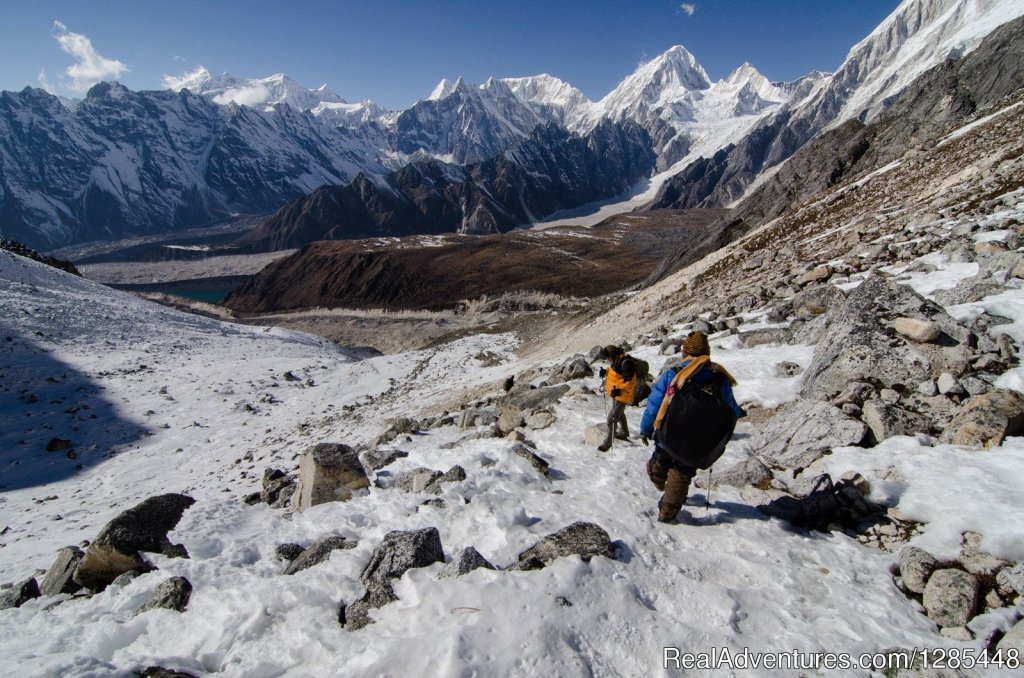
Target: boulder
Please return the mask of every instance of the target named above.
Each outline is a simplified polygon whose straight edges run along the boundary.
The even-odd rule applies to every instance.
[[[138,613],[158,608],[174,610],[181,613],[187,608],[193,589],[192,585],[185,577],[173,576],[159,584],[149,599],[139,608]]]
[[[194,674],[189,673],[182,671],[169,669],[159,666],[149,666],[136,674],[141,678],[199,678]]]
[[[1016,650],[1018,659],[1024,655],[1024,620],[1019,620],[1003,637],[996,646],[997,651],[1002,651],[1004,658],[1010,650]]]
[[[399,459],[408,457],[408,453],[401,450],[393,449],[375,449],[364,454],[362,460],[363,468],[372,471],[376,471],[389,465]]]
[[[751,441],[755,450],[772,465],[782,468],[804,468],[829,453],[832,448],[860,444],[868,429],[863,423],[847,416],[838,408],[825,402],[802,399],[786,406],[756,431]]]
[[[920,594],[924,592],[928,579],[939,566],[939,562],[929,553],[919,548],[911,546],[906,546],[899,552],[899,571],[903,582],[907,589],[915,593]]]
[[[774,373],[776,377],[786,378],[795,376],[803,372],[803,368],[799,364],[788,361],[781,361],[775,365]]]
[[[92,590],[102,590],[121,574],[133,570],[144,572],[152,569],[142,556],[143,552],[160,553],[173,557],[180,557],[184,551],[183,547],[171,543],[166,535],[179,523],[184,511],[196,501],[185,495],[170,493],[149,498],[120,514],[104,527],[86,550],[73,575],[73,581]]]
[[[1007,436],[1021,435],[1024,431],[1024,396],[1015,391],[996,389],[986,393],[973,397],[967,401],[949,423],[939,440],[944,443],[990,448],[999,446]]]
[[[938,378],[936,382],[938,392],[943,395],[952,396],[964,395],[966,392],[955,376],[947,372],[943,372]]]
[[[589,447],[597,447],[603,443],[607,434],[608,428],[606,424],[598,424],[596,425],[589,426],[585,429],[584,436],[584,442]]]
[[[295,484],[295,477],[289,476],[281,469],[267,468],[264,472],[262,479],[262,489],[260,493],[260,500],[265,503],[269,504],[273,504],[278,501],[283,490]]]
[[[429,482],[422,490],[427,493],[437,495],[443,491],[443,485],[447,483],[460,482],[465,480],[467,476],[463,467],[459,465],[455,465],[445,473],[438,476]]]
[[[140,576],[140,572],[135,570],[131,570],[124,573],[115,578],[113,582],[109,586],[122,587],[126,586]]]
[[[0,590],[0,610],[19,607],[29,600],[40,597],[40,590],[37,581],[33,578],[29,578],[8,588]]]
[[[453,558],[451,562],[447,563],[440,573],[440,577],[450,577],[463,575],[473,570],[480,568],[495,570],[496,568],[473,547],[469,546],[459,551]]]
[[[979,585],[975,578],[962,570],[954,569],[941,569],[934,572],[928,580],[923,592],[923,604],[929,618],[941,626],[957,627],[966,625],[976,612],[979,592]]]
[[[899,435],[912,435],[918,432],[928,433],[932,425],[928,418],[922,415],[894,405],[887,404],[879,399],[864,402],[862,413],[862,420],[868,427],[875,442],[880,442],[888,438]]]
[[[593,376],[594,372],[586,357],[581,355],[575,355],[565,361],[554,370],[547,380],[548,384],[557,384],[582,378]]]
[[[790,343],[792,339],[791,331],[787,328],[766,328],[745,332],[741,332],[738,337],[740,343],[744,348],[749,348],[761,345],[774,344],[783,344]]]
[[[829,278],[832,274],[832,268],[828,265],[820,265],[800,276],[797,280],[797,284],[802,286],[807,285],[813,282],[820,282]]]
[[[997,574],[996,579],[997,585],[1001,593],[1007,596],[1020,595],[1024,595],[1024,563],[1020,563],[1010,568],[1003,569]]]
[[[498,416],[496,424],[498,431],[501,435],[505,435],[515,430],[524,424],[524,414],[522,408],[515,404],[508,402],[503,402],[498,405]]]
[[[752,486],[762,489],[768,489],[773,478],[771,470],[757,457],[751,457],[743,461],[738,462],[722,472],[714,472],[714,482],[740,488],[747,486]],[[703,488],[707,487],[707,475],[699,474],[695,481],[696,487]]]
[[[301,545],[294,543],[284,543],[278,545],[275,550],[275,555],[282,559],[290,562],[293,561],[301,555],[305,549]]]
[[[292,499],[292,506],[300,512],[320,504],[333,501],[348,501],[356,492],[369,486],[369,481],[355,449],[343,444],[321,443],[304,452],[300,458],[298,486]]]
[[[826,284],[807,288],[794,295],[792,302],[792,309],[797,318],[807,321],[823,314],[831,308],[843,303],[846,297],[841,290],[833,285]]]
[[[82,587],[73,580],[74,573],[78,565],[84,556],[84,552],[76,546],[68,546],[59,550],[56,559],[47,571],[45,576],[39,586],[41,594],[45,596],[52,596],[64,593],[73,594]]]
[[[898,333],[914,341],[922,343],[932,342],[938,339],[941,334],[941,330],[937,324],[929,321],[915,318],[900,317],[893,321],[893,329]]]
[[[436,562],[444,562],[444,555],[438,531],[433,527],[412,531],[393,531],[388,533],[380,545],[374,550],[368,563],[360,574],[360,579],[367,588],[367,592],[356,609],[377,607],[397,599],[392,589],[390,580],[401,577],[409,569],[429,566]]]
[[[608,533],[595,523],[577,522],[545,537],[532,547],[519,554],[518,561],[508,569],[521,571],[542,569],[561,556],[580,555],[587,563],[593,556],[602,556],[615,559],[616,555]]]
[[[878,388],[886,387],[901,390],[907,385],[922,383],[944,370],[960,374],[966,368],[970,354],[965,345],[957,341],[966,331],[934,303],[925,299],[909,288],[874,274],[853,291],[843,304],[829,310],[825,318],[827,329],[817,345],[811,362],[804,374],[802,393],[804,397],[828,400],[840,393],[853,381],[866,382]],[[927,320],[937,325],[951,340],[951,346],[911,343],[890,335],[889,323],[899,317]]]
[[[401,474],[394,479],[393,487],[402,491],[412,493],[425,491],[426,487],[443,475],[442,472],[424,467],[419,467]]]
[[[814,475],[804,476],[794,479],[787,483],[787,490],[794,496],[801,499],[804,499],[816,493],[821,493],[832,494],[834,491],[834,485],[831,476],[826,473]]]
[[[532,389],[514,390],[504,397],[501,402],[507,403],[516,406],[522,411],[531,411],[556,404],[568,391],[570,387],[566,384]]]
[[[526,428],[533,430],[540,430],[549,427],[554,424],[557,420],[554,414],[544,410],[533,413],[526,418],[525,423]]]
[[[534,453],[530,447],[522,443],[517,443],[510,448],[512,453],[525,459],[529,462],[532,467],[544,476],[549,476],[550,470],[548,462]]]
[[[317,565],[329,559],[330,555],[336,550],[345,550],[355,548],[357,542],[348,540],[341,536],[334,535],[322,538],[296,556],[284,570],[283,574],[290,575]]]

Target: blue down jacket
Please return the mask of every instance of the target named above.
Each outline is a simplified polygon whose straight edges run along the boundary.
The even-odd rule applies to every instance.
[[[666,392],[679,370],[689,364],[690,360],[688,359],[683,361],[678,365],[664,372],[653,386],[641,422],[640,431],[642,436],[650,438],[654,436],[654,424]],[[721,379],[720,393],[723,400],[736,413],[737,419],[747,414],[735,401],[731,385],[727,379]],[[714,371],[706,365],[690,378],[699,385],[706,383],[712,379]]]

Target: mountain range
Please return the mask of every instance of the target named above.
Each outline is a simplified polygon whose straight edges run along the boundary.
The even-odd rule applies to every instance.
[[[387,111],[368,101],[350,105],[325,86],[307,90],[283,74],[254,80],[203,70],[164,82],[168,90],[133,92],[113,82],[96,85],[81,102],[66,102],[37,89],[0,93],[0,234],[44,250],[74,243],[182,230],[246,214],[273,212],[326,186],[349,187],[355,182],[396,198],[409,187],[395,186],[395,173],[412,164],[438,162],[462,168],[441,172],[461,187],[435,187],[441,193],[488,192],[491,187],[472,176],[488,163],[499,165],[525,146],[535,149],[541,140],[552,144],[537,157],[560,158],[608,124],[622,126],[613,134],[631,136],[631,125],[645,131],[654,160],[649,167],[635,163],[637,148],[624,149],[633,158],[603,159],[608,164],[639,169],[582,191],[578,180],[539,181],[527,191],[532,198],[518,210],[497,199],[505,215],[483,231],[528,225],[556,211],[618,196],[650,179],[654,207],[726,206],[744,196],[759,181],[817,135],[850,119],[872,122],[920,74],[946,58],[969,52],[990,30],[1024,12],[1018,3],[988,0],[906,0],[874,32],[853,48],[836,74],[812,73],[791,83],[772,83],[747,63],[716,83],[684,47],[676,46],[643,65],[600,101],[591,102],[577,89],[553,76],[496,79],[475,86],[461,79],[440,82],[431,95],[403,111]],[[375,217],[358,228],[344,227],[359,215],[344,210],[321,218],[340,238],[372,229]],[[423,220],[407,229],[427,233],[451,228],[476,233],[461,220],[434,220],[426,209]],[[521,162],[519,176],[541,175],[544,168]],[[536,132],[554,125],[563,133]]]

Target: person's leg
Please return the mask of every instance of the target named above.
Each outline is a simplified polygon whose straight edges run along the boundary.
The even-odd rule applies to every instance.
[[[599,451],[607,451],[611,448],[617,422],[619,417],[624,411],[625,404],[612,398],[612,404],[606,420],[607,428],[606,436],[604,441],[598,448]]]
[[[665,491],[660,504],[659,522],[669,522],[675,520],[686,501],[693,474],[687,473],[693,469],[673,465],[668,471],[665,486]]]
[[[617,403],[621,406],[619,409],[619,415],[617,420],[618,430],[616,437],[623,440],[629,440],[629,436],[628,425],[625,412],[627,407],[626,403]]]
[[[647,463],[647,470],[650,480],[658,490],[664,492],[670,466],[663,462],[663,454],[658,447],[655,447],[651,457]]]

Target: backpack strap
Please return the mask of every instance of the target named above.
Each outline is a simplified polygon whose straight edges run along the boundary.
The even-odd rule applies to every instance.
[[[660,429],[662,421],[674,396],[682,387],[686,381],[711,360],[708,356],[699,356],[694,358],[684,367],[678,371],[675,377],[670,385],[667,389],[658,412],[654,425],[656,431]]]

